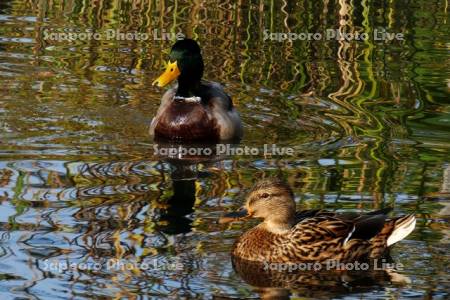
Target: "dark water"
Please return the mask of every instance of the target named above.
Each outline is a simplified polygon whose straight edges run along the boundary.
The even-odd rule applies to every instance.
[[[286,297],[357,299],[448,299],[449,279],[450,121],[450,78],[448,1],[335,1],[286,3],[282,1],[237,2],[215,1],[188,3],[184,1],[0,1],[0,299],[68,299],[227,298]],[[264,281],[263,287],[251,276],[233,270],[229,254],[234,239],[252,224],[239,224],[228,227],[215,223],[220,215],[239,206],[255,179],[271,176],[284,177],[294,188],[298,207],[362,211],[392,205],[396,214],[415,213],[418,219],[417,230],[392,249],[393,260],[405,266],[394,275],[365,279],[367,274],[344,278],[296,278]],[[180,165],[164,161],[155,156],[147,130],[163,91],[150,85],[160,72],[172,40],[157,40],[165,33],[179,32],[197,39],[201,45],[206,65],[205,78],[223,83],[242,115],[246,133],[241,145],[261,148],[265,143],[295,148],[295,155],[225,156],[212,161]],[[264,39],[264,31],[275,33],[325,32],[329,29],[373,34],[375,29],[404,34],[404,40],[380,41],[295,40],[282,42]],[[110,30],[150,34],[150,40],[83,39],[54,41],[48,36],[53,33],[104,33]],[[105,267],[114,260],[133,267],[125,268]],[[87,268],[70,268],[73,263]]]

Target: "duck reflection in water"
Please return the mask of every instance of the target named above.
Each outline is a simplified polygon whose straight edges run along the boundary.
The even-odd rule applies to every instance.
[[[191,224],[192,220],[185,216],[190,214],[194,211],[195,195],[195,186],[196,178],[193,169],[194,166],[190,165],[183,165],[179,164],[177,165],[173,165],[174,170],[171,174],[173,194],[167,201],[167,208],[163,211],[161,213],[160,219],[158,223],[164,225],[157,225],[158,229],[167,234],[176,234],[191,232]]]
[[[196,186],[196,181],[200,175],[197,169],[198,164],[210,164],[224,159],[224,155],[216,155],[216,144],[194,143],[164,142],[160,139],[157,144],[158,149],[184,149],[175,153],[172,151],[162,151],[158,153],[154,153],[161,160],[169,164],[171,169],[170,174],[172,183],[173,195],[166,201],[167,207],[161,213],[159,224],[165,225],[157,225],[158,229],[167,234],[177,234],[190,232],[192,227],[191,224],[192,220],[185,216],[192,213],[194,209]]]
[[[245,282],[253,287],[254,292],[258,293],[262,299],[289,299],[293,294],[304,297],[310,297],[320,299],[326,299],[333,298],[339,295],[349,295],[349,293],[361,293],[368,292],[383,286],[395,285],[400,286],[408,284],[412,281],[407,277],[402,275],[391,269],[381,270],[349,271],[327,270],[313,271],[315,270],[298,271],[283,271],[272,269],[261,263],[247,261],[232,256],[232,262],[233,268],[236,272]]]

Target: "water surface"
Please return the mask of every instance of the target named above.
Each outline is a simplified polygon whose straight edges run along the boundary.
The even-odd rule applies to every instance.
[[[321,3],[270,1],[249,3],[166,1],[72,1],[4,1],[0,2],[0,268],[0,294],[2,299],[215,298],[221,299],[267,297],[271,291],[282,297],[354,299],[448,298],[450,167],[450,79],[448,2],[362,1],[325,1]],[[374,278],[350,284],[337,277],[321,281],[318,288],[310,279],[297,286],[286,286],[287,279],[281,282],[278,290],[262,289],[233,270],[229,252],[236,237],[253,224],[219,225],[216,219],[226,211],[239,207],[256,178],[280,176],[292,185],[299,208],[326,208],[331,210],[364,211],[393,205],[395,214],[416,213],[418,220],[416,231],[392,249],[393,260],[404,265],[397,278]],[[295,156],[226,156],[207,162],[184,164],[164,161],[154,154],[152,141],[147,133],[149,123],[158,106],[163,91],[150,84],[160,72],[173,40],[161,40],[163,33],[182,33],[200,41],[206,66],[205,78],[223,83],[241,113],[246,133],[241,145],[262,148],[265,143],[295,148]],[[405,40],[383,41],[276,41],[264,39],[264,31],[276,33],[325,32],[330,29],[373,34],[375,29],[404,33]],[[150,40],[83,39],[55,41],[48,37],[50,33],[105,33],[109,30],[150,34]],[[133,265],[146,263],[149,268],[106,268],[108,261]],[[84,265],[87,269],[70,269],[70,265]]]

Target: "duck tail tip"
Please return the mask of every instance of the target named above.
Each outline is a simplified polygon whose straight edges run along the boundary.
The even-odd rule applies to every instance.
[[[394,220],[394,228],[392,232],[389,236],[387,240],[387,245],[388,247],[407,237],[414,229],[416,224],[416,220],[415,215],[411,214],[399,218]]]

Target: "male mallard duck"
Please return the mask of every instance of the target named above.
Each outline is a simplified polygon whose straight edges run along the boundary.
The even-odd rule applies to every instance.
[[[178,78],[178,85],[170,89],[164,94],[158,111],[150,126],[150,134],[158,138],[187,141],[211,141],[239,139],[242,135],[242,124],[238,113],[234,107],[231,98],[225,92],[220,84],[201,80],[203,73],[204,66],[199,45],[194,40],[184,39],[176,42],[172,48],[165,72],[152,83],[162,88],[174,80]]]
[[[262,223],[244,233],[236,242],[232,251],[232,255],[248,261],[267,262],[324,262],[329,261],[350,262],[359,260],[381,258],[389,246],[403,239],[413,231],[416,221],[413,215],[387,219],[386,213],[391,209],[380,210],[365,214],[347,213],[340,214],[319,210],[311,210],[296,212],[296,204],[293,197],[293,193],[289,186],[278,180],[265,180],[256,184],[248,195],[245,205],[240,211],[228,214],[221,218],[220,223],[251,217],[264,219]]]

